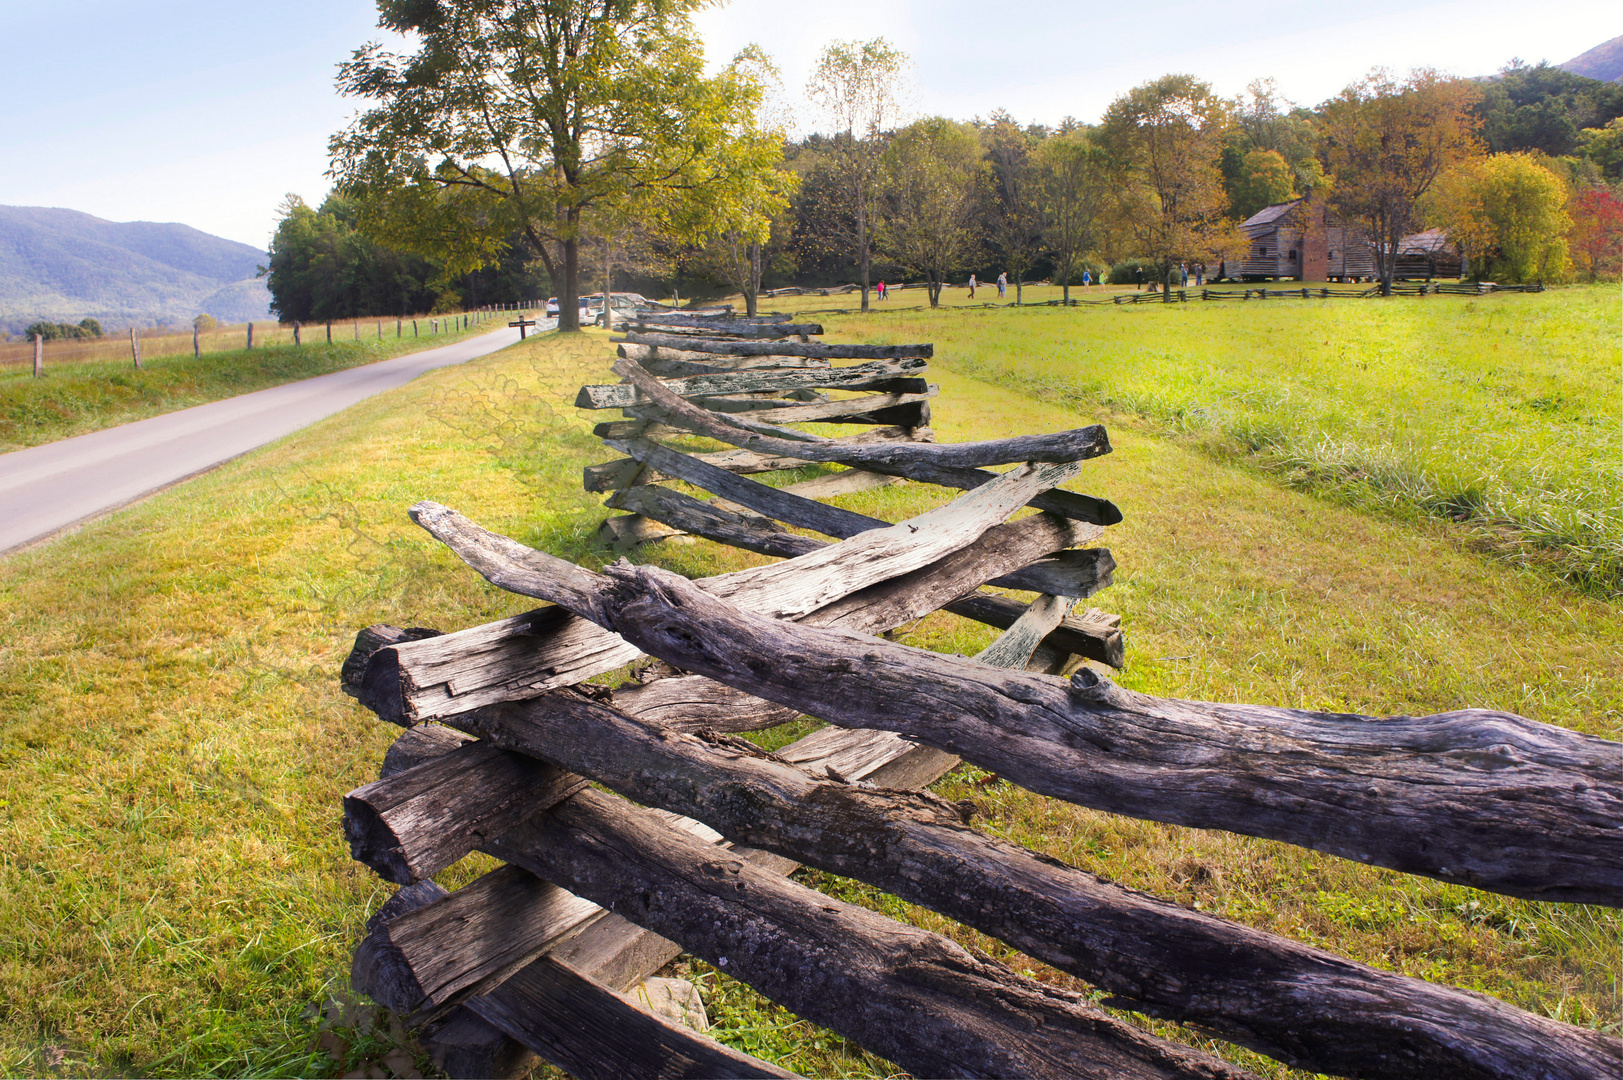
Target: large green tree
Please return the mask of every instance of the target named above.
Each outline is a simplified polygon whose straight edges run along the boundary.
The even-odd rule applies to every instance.
[[[877,241],[886,260],[926,276],[930,306],[937,307],[946,275],[967,265],[979,251],[978,213],[987,175],[978,138],[973,128],[939,117],[923,118],[897,132],[887,147],[882,161],[883,195]]]
[[[1431,201],[1429,220],[1442,226],[1476,263],[1479,276],[1509,282],[1563,279],[1570,269],[1567,233],[1574,223],[1566,210],[1569,196],[1565,183],[1541,161],[1542,155],[1522,151],[1470,159],[1455,166],[1439,180]]]
[[[506,248],[515,232],[525,237],[545,265],[560,297],[560,328],[578,330],[579,246],[586,216],[597,210],[634,204],[657,225],[692,231],[701,223],[683,200],[713,203],[750,172],[768,166],[779,148],[768,140],[750,137],[754,87],[730,68],[708,77],[690,15],[703,0],[379,0],[380,27],[406,36],[416,49],[403,55],[369,43],[340,69],[342,92],[372,103],[331,144],[334,172],[346,190],[361,198],[372,232],[437,258],[454,274],[484,265]]]
[[[1187,75],[1169,75],[1140,86],[1117,98],[1105,113],[1097,137],[1119,171],[1114,185],[1116,229],[1132,249],[1157,259],[1162,282],[1168,282],[1172,268],[1181,262],[1209,260],[1233,243],[1232,224],[1228,218],[1229,200],[1218,165],[1224,138],[1231,121],[1229,103],[1216,96],[1208,84]]]
[[[1401,237],[1418,229],[1421,204],[1443,173],[1481,152],[1477,134],[1479,122],[1472,110],[1479,94],[1475,85],[1465,80],[1447,78],[1429,70],[1416,70],[1402,83],[1380,68],[1366,78],[1320,107],[1324,162],[1335,183],[1329,197],[1331,207],[1346,219],[1363,224],[1373,241],[1383,294],[1390,294]]]
[[[1001,257],[1004,268],[1014,280],[1017,292],[1017,304],[1023,301],[1023,281],[1042,252],[1041,185],[1032,150],[1040,141],[1038,132],[1020,128],[1006,112],[998,111],[981,131],[988,165],[991,197],[987,201],[986,230],[990,248]]]
[[[281,321],[313,322],[385,314],[397,316],[432,310],[440,293],[433,282],[441,275],[438,267],[423,257],[392,250],[362,236],[355,228],[356,211],[352,203],[338,195],[329,196],[317,210],[295,195],[290,195],[281,207],[281,217],[271,242],[265,276],[273,310]]]
[[[1053,136],[1042,142],[1035,151],[1036,176],[1040,189],[1042,235],[1045,251],[1053,262],[1055,278],[1061,283],[1063,299],[1068,303],[1071,278],[1080,269],[1083,258],[1097,247],[1112,185],[1112,167],[1103,151],[1081,130],[1069,130]]]
[[[842,248],[855,256],[860,279],[863,311],[869,310],[873,235],[881,192],[882,162],[888,132],[900,116],[899,92],[909,58],[881,37],[866,42],[834,41],[825,48],[806,87],[807,98],[821,109],[832,135],[822,152],[830,183],[818,185],[817,193],[830,199],[820,217],[822,244]]]

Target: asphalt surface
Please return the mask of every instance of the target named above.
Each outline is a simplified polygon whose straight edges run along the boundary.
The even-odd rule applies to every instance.
[[[407,383],[424,372],[485,356],[519,341],[518,330],[505,328],[442,347],[234,397],[0,456],[0,553],[36,542],[76,524],[114,510],[294,432],[372,396]],[[549,329],[554,320],[543,320],[536,330]]]

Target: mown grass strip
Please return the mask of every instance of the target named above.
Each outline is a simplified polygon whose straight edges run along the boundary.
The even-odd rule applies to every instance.
[[[349,859],[338,825],[342,792],[373,778],[392,732],[337,690],[336,671],[357,628],[376,621],[458,628],[532,606],[487,585],[405,519],[405,507],[431,496],[529,544],[595,566],[611,556],[591,543],[605,510],[580,487],[580,467],[612,457],[568,403],[581,383],[603,380],[611,355],[601,333],[570,341],[551,334],[462,367],[438,371],[73,534],[0,562],[0,1001],[0,1072],[334,1075],[400,1041],[359,1014],[321,1008],[344,985],[351,947],[388,888]],[[1613,738],[1623,735],[1623,630],[1614,605],[1462,550],[1445,521],[1409,526],[1291,490],[1171,439],[1114,428],[1115,453],[1091,463],[1076,488],[1116,500],[1127,519],[1108,531],[1118,582],[1094,602],[1125,617],[1129,662],[1119,681],[1147,693],[1382,713],[1427,712],[1468,704],[1501,708]],[[1385,967],[1494,993],[1527,1008],[1602,1028],[1619,1023],[1611,976],[1621,929],[1613,911],[1519,902],[1366,868],[1275,843],[1114,818],[1039,798],[963,769],[939,790],[981,804],[988,828],[1097,873]],[[810,1074],[883,1075],[886,1067],[708,974],[725,1039]],[[1075,411],[940,369],[936,425],[946,442],[1074,427]],[[1047,979],[1066,979],[934,916],[849,882],[813,876],[818,885],[973,943]],[[696,577],[762,560],[704,542],[665,544],[645,556]],[[943,502],[952,494],[921,484],[844,497],[849,509],[895,519]],[[972,655],[991,639],[988,629],[940,614],[911,627],[911,642]],[[314,1050],[323,1026],[337,1026],[348,1048],[341,1067]],[[1215,1050],[1276,1076],[1298,1075],[1221,1044]],[[474,858],[441,877],[452,888],[481,868]]]

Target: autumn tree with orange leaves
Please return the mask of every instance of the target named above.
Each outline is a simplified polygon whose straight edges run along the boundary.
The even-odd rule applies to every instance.
[[[1385,69],[1378,69],[1320,107],[1320,127],[1325,168],[1335,178],[1329,205],[1344,218],[1361,223],[1372,237],[1383,295],[1390,295],[1401,237],[1418,230],[1420,205],[1441,175],[1457,164],[1483,153],[1478,134],[1480,122],[1471,111],[1479,92],[1469,80],[1447,78],[1432,70],[1418,69],[1400,83]]]

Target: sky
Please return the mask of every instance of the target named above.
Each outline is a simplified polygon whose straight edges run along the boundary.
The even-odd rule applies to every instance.
[[[0,205],[68,207],[111,220],[176,221],[263,249],[288,193],[318,204],[328,189],[326,143],[357,108],[333,88],[337,65],[365,42],[379,38],[374,5],[364,0],[171,0],[152,6],[100,0],[55,0],[50,4],[0,4],[0,39],[13,43],[0,70],[0,115],[8,146],[0,168]],[[1009,7],[986,0],[734,0],[701,12],[696,20],[712,64],[723,63],[749,42],[760,43],[781,67],[789,106],[794,107],[817,55],[829,40],[885,37],[913,58],[911,103],[916,112],[968,119],[1005,109],[1021,122],[1095,121],[1116,95],[1165,73],[1192,73],[1231,96],[1259,77],[1272,76],[1290,101],[1314,106],[1379,65],[1403,72],[1422,65],[1465,76],[1494,73],[1511,60],[1563,62],[1623,32],[1617,0],[1547,0],[1535,8],[1521,0],[1363,0],[1361,4],[1270,6],[1249,18],[1246,5],[1170,0],[1139,5],[1033,0]]]

